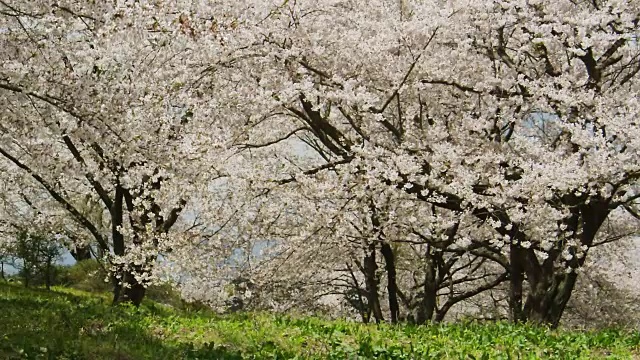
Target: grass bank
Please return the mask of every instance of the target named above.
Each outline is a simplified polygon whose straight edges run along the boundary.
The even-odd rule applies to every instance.
[[[0,359],[238,359],[516,359],[640,359],[640,333],[611,330],[595,332],[579,332],[559,331],[500,323],[437,325],[423,327],[355,324],[342,321],[327,321],[314,318],[299,318],[267,314],[243,314],[220,316],[204,312],[182,312],[149,302],[138,309],[110,306],[108,297],[61,288],[51,292],[40,290],[27,290],[14,285],[0,283]]]

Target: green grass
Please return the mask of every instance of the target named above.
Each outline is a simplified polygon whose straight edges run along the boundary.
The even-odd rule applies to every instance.
[[[473,323],[419,327],[412,326],[366,325],[301,317],[291,317],[267,314],[243,314],[228,316],[217,316],[207,312],[193,313],[182,312],[149,302],[137,309],[126,307],[111,307],[108,297],[58,287],[53,293],[42,290],[26,290],[14,285],[0,284],[0,359],[263,359],[544,359],[640,359],[640,333],[617,330],[594,332],[576,332],[558,331],[500,323],[482,324]]]

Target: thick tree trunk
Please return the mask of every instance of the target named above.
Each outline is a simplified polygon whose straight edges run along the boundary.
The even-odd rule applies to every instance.
[[[146,287],[139,283],[134,274],[135,271],[141,272],[140,268],[135,268],[134,270],[124,271],[121,278],[121,283],[114,284],[114,293],[113,304],[130,303],[137,307],[141,304],[146,292]]]
[[[577,278],[577,273],[561,274],[556,274],[553,280],[549,282],[546,278],[543,284],[532,290],[527,299],[525,306],[524,313],[528,322],[536,324],[543,324],[548,325],[555,329],[558,326],[565,308],[574,288]]]
[[[436,309],[437,299],[437,291],[438,287],[437,280],[437,265],[429,245],[425,253],[425,282],[423,287],[423,291],[417,311],[416,322],[421,325],[426,323],[432,320]]]
[[[139,306],[143,299],[146,291],[145,287],[137,281],[133,272],[140,272],[138,267],[133,266],[131,270],[120,269],[112,278],[114,288],[113,293],[113,304],[124,303],[131,303],[136,306]],[[124,189],[118,184],[116,187],[116,193],[111,211],[112,223],[112,228],[113,248],[115,256],[124,256],[125,250],[124,238],[119,228],[123,222],[123,209]],[[120,274],[120,280],[115,276]]]
[[[398,323],[399,314],[399,308],[397,288],[396,271],[395,257],[393,251],[389,243],[384,242],[381,247],[381,252],[385,261],[385,267],[387,274],[387,285],[389,301],[390,317],[391,323]]]
[[[378,268],[376,261],[376,248],[374,243],[369,246],[369,252],[364,259],[364,270],[367,298],[369,311],[370,311],[378,324],[384,320],[381,309],[378,293],[378,285],[379,281],[376,273]]]
[[[127,286],[123,289],[121,302],[130,303],[137,307],[141,304],[146,292],[146,288],[136,280],[134,274],[130,272],[125,274],[125,283]]]
[[[530,287],[524,307],[521,312],[521,321],[547,325],[554,328],[559,325],[561,318],[575,286],[578,274],[574,271],[567,273],[567,269],[575,270],[583,266],[586,259],[586,253],[579,257],[577,247],[569,247],[568,251],[574,256],[564,262],[564,267],[557,268],[555,264],[565,249],[559,246],[549,253],[549,257],[540,264],[537,260],[533,249],[511,248],[511,262],[512,268],[520,266],[525,270]],[[573,217],[566,221],[569,229],[575,233],[579,230],[578,225],[582,221],[582,232],[579,239],[581,245],[591,246],[600,227],[609,214],[608,202],[603,200],[592,200],[589,205],[583,205],[573,209]],[[519,274],[512,271],[512,296],[518,292],[514,290],[514,276]],[[520,284],[520,295],[523,289]]]
[[[559,284],[557,293],[552,300],[552,305],[548,314],[547,321],[553,328],[557,328],[559,324],[567,304],[570,298],[576,283],[578,275],[576,273],[572,273],[566,275],[564,280]]]

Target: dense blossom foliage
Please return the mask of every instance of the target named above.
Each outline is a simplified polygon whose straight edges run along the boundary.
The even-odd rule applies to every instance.
[[[241,292],[260,291],[256,301],[276,307],[310,303],[327,295],[347,296],[364,319],[383,320],[381,302],[387,302],[391,322],[400,319],[400,304],[422,321],[442,318],[454,304],[506,283],[511,319],[539,321],[557,325],[590,248],[633,234],[640,172],[640,135],[638,94],[640,3],[633,1],[512,0],[502,1],[373,0],[172,2],[168,1],[85,4],[37,1],[27,3],[0,1],[0,33],[2,64],[0,75],[1,150],[7,171],[21,171],[13,189],[39,187],[51,195],[38,211],[64,213],[93,237],[110,256],[116,278],[130,273],[140,282],[151,278],[151,265],[161,253],[169,275],[182,284],[187,296],[218,301],[242,276],[251,279]],[[72,200],[80,194],[102,204],[105,221],[100,229]]]
[[[122,277],[129,286],[136,286],[149,278],[150,266],[161,251],[168,251],[184,237],[179,234],[166,235],[198,192],[205,192],[211,180],[220,176],[215,167],[224,156],[227,133],[220,128],[208,109],[216,108],[211,98],[199,95],[193,76],[204,71],[223,48],[216,36],[196,37],[195,32],[210,31],[211,21],[191,25],[184,15],[160,3],[147,5],[129,2],[86,4],[75,2],[4,2],[0,3],[1,15],[2,69],[0,73],[2,143],[0,150],[5,160],[3,169],[11,175],[11,196],[24,203],[30,200],[15,195],[35,186],[49,197],[40,201],[31,200],[41,218],[63,213],[81,227],[86,237],[91,236],[99,249],[108,256],[116,281]]]

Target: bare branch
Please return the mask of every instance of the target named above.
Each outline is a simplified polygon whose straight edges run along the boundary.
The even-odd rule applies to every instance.
[[[284,136],[275,140],[271,141],[261,144],[239,144],[240,147],[244,149],[251,148],[258,148],[265,147],[276,144],[282,141],[286,140],[297,133],[301,131],[311,131],[311,129],[305,126],[304,127],[300,127],[290,132]]]
[[[313,169],[308,170],[303,172],[304,175],[312,175],[320,172],[327,169],[331,169],[338,165],[348,164],[354,158],[350,157],[344,159],[322,165]],[[276,181],[277,183],[281,185],[297,181],[295,177],[285,179]]]

